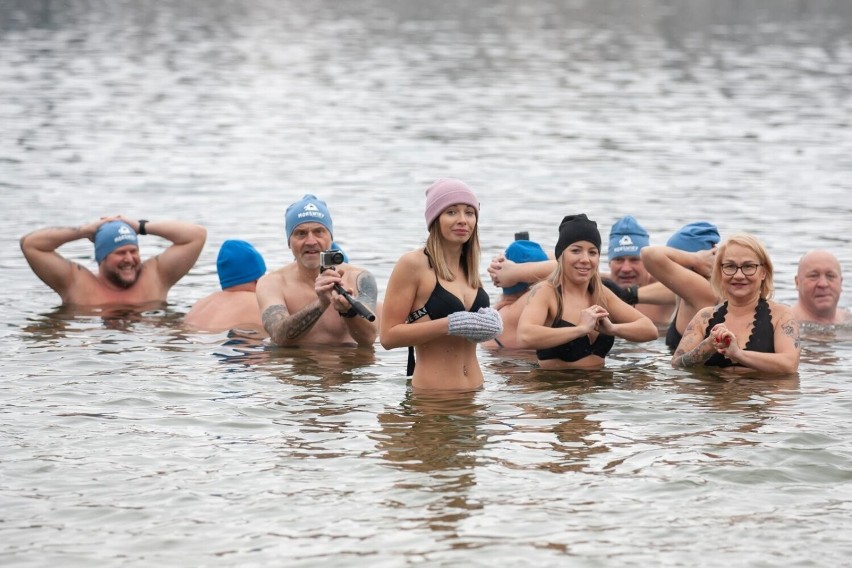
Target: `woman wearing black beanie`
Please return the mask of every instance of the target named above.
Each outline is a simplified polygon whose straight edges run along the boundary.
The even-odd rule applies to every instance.
[[[547,369],[592,369],[602,367],[616,337],[638,342],[656,340],[658,333],[655,324],[640,312],[620,299],[602,283],[598,270],[600,257],[601,237],[596,223],[583,214],[565,216],[559,226],[559,235],[555,248],[557,267],[548,279],[537,284],[529,293],[530,297],[518,323],[518,340],[526,348],[535,349],[541,367]]]

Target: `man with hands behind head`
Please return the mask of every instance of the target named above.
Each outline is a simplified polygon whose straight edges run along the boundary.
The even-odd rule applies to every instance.
[[[206,228],[185,221],[170,220],[163,221],[129,220],[120,215],[101,218],[78,227],[52,228],[39,229],[21,238],[20,245],[25,258],[37,276],[59,294],[63,304],[81,306],[117,305],[147,307],[166,302],[169,289],[192,268],[200,254],[206,239]],[[70,261],[56,252],[61,245],[80,239],[88,239],[94,242],[98,272],[94,273],[80,264]],[[155,235],[174,243],[160,254],[141,262],[138,236]]]
[[[347,263],[327,268],[322,267],[320,252],[332,250],[333,226],[327,204],[313,195],[308,194],[288,207],[285,216],[285,225],[289,247],[295,257],[294,261],[262,277],[258,282],[256,292],[264,328],[273,343],[283,346],[290,346],[306,344],[372,346],[378,334],[378,323],[359,316],[346,297],[335,290],[335,284],[339,285],[358,301],[375,314],[377,299],[377,287],[375,279],[370,272]]]

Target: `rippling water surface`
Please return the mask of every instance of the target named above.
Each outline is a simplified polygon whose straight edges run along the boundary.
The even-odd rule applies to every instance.
[[[405,351],[286,350],[221,335],[187,334],[180,319],[194,301],[216,288],[215,257],[222,240],[240,237],[254,242],[273,268],[291,260],[283,236],[283,209],[306,191],[331,203],[337,238],[355,263],[372,268],[383,290],[396,257],[423,242],[423,190],[434,178],[451,175],[470,181],[481,199],[484,262],[522,229],[548,245],[563,214],[586,212],[605,230],[621,215],[634,214],[660,244],[684,221],[712,219],[725,234],[749,230],[765,241],[776,264],[777,298],[792,303],[795,262],[810,247],[829,247],[851,269],[852,9],[847,2],[644,0],[372,2],[0,0],[0,223],[2,282],[0,335],[8,353],[0,365],[0,562],[9,566],[540,565],[840,565],[852,555],[851,329],[808,328],[797,378],[747,379],[670,369],[663,341],[637,346],[618,342],[605,370],[593,373],[544,373],[525,355],[504,357],[481,351],[486,387],[475,395],[447,398],[410,395],[405,385]],[[175,287],[164,310],[105,318],[70,314],[29,270],[15,242],[34,227],[77,224],[118,212],[137,218],[184,218],[209,227],[208,243],[195,269]],[[89,242],[64,246],[61,253],[94,268]],[[163,241],[144,239],[143,257],[163,249]]]

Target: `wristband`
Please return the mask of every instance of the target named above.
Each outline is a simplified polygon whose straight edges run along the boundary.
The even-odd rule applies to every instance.
[[[145,226],[148,221],[147,219],[142,219],[138,220],[138,234],[142,235],[146,235],[148,234],[146,230]]]
[[[346,312],[338,312],[341,317],[349,319],[357,316],[358,312],[354,307],[350,307],[350,309]]]

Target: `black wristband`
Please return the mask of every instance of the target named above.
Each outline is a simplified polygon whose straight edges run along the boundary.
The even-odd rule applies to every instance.
[[[138,234],[142,235],[146,235],[148,234],[146,230],[145,226],[148,221],[149,220],[144,219],[140,219],[139,221],[138,219]]]
[[[346,312],[338,312],[341,317],[349,319],[357,316],[358,312],[354,307],[350,307],[350,309]]]

